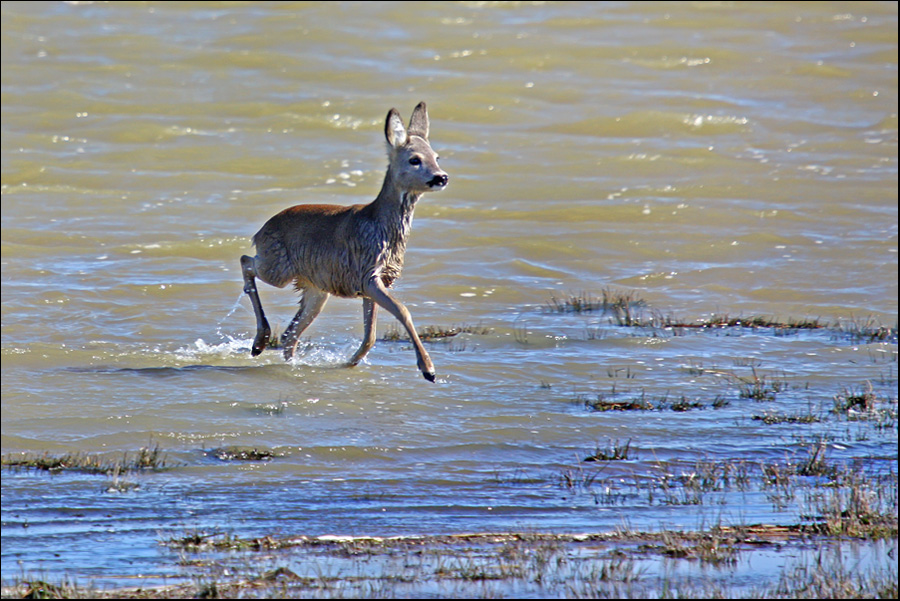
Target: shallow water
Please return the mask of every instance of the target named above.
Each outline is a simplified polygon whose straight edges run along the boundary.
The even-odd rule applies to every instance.
[[[795,523],[802,509],[776,510],[764,493],[723,492],[716,506],[652,501],[640,483],[689,471],[700,460],[780,461],[808,454],[812,441],[827,439],[829,459],[846,464],[865,457],[872,472],[897,472],[897,430],[832,415],[833,396],[872,386],[882,409],[896,412],[897,342],[848,335],[860,326],[897,324],[897,4],[893,3],[654,4],[650,3],[425,3],[414,13],[401,3],[2,3],[2,452],[103,453],[112,458],[158,443],[176,469],[131,475],[140,488],[114,493],[102,476],[3,472],[3,576],[47,570],[114,584],[138,574],[175,578],[177,556],[159,545],[160,533],[220,529],[240,535],[401,534],[515,530],[602,531],[622,526],[695,528],[712,523]],[[363,203],[376,195],[384,172],[383,118],[393,105],[406,116],[420,99],[429,102],[432,142],[452,180],[446,191],[425,196],[417,208],[404,274],[394,287],[420,327],[470,326],[476,331],[428,344],[440,380],[431,386],[419,376],[408,344],[380,340],[358,369],[340,369],[362,333],[360,302],[334,299],[305,335],[302,355],[286,365],[275,350],[251,359],[254,314],[241,292],[239,256],[250,251],[249,238],[268,217],[293,203]],[[816,320],[836,326],[807,332],[783,329],[623,327],[608,313],[555,313],[551,300],[607,290],[630,291],[647,303],[636,312],[691,323],[718,315]],[[594,474],[581,458],[613,441],[631,441],[631,459],[602,466],[595,486],[567,488],[565,475]],[[292,292],[263,286],[261,296],[273,325],[282,330],[295,310]],[[598,398],[646,398],[666,410],[596,413],[584,404]],[[208,452],[231,444],[271,450],[272,461],[221,461]],[[808,412],[823,417],[818,423],[766,425],[751,416]],[[742,383],[753,379],[777,390],[774,401],[741,398]],[[677,413],[668,406],[682,396],[704,408]],[[378,338],[397,327],[382,311]]]

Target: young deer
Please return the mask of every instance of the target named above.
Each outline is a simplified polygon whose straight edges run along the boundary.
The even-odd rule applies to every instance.
[[[429,122],[425,102],[415,106],[407,131],[396,109],[389,110],[385,126],[389,163],[381,191],[372,203],[348,206],[328,205],[300,205],[289,208],[271,218],[252,238],[258,255],[241,257],[244,291],[249,295],[256,316],[257,330],[251,352],[254,357],[264,350],[271,333],[258,296],[255,278],[280,288],[292,282],[301,294],[300,308],[281,337],[284,357],[289,361],[293,356],[301,334],[321,311],[330,294],[348,298],[363,297],[364,332],[362,344],[348,362],[349,366],[357,365],[375,343],[376,306],[380,305],[401,322],[412,340],[417,356],[417,364],[426,380],[435,381],[434,367],[417,334],[409,311],[387,291],[400,275],[416,202],[424,192],[443,190],[448,183],[448,176],[437,164],[438,157],[428,142]]]

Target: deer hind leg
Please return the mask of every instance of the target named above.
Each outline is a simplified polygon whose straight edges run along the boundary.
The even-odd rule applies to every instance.
[[[366,295],[388,311],[403,325],[411,339],[417,355],[417,365],[425,379],[431,382],[435,381],[435,373],[433,364],[419,337],[416,332],[411,315],[404,305],[392,297],[380,279],[376,277],[368,282],[366,289]]]
[[[289,361],[293,358],[300,336],[321,311],[329,296],[327,292],[312,287],[303,289],[299,309],[281,338],[284,358]]]
[[[373,346],[375,342],[375,328],[377,307],[374,301],[370,298],[364,296],[363,301],[364,333],[362,344],[348,362],[346,366],[351,367],[357,365],[366,355]]]
[[[244,283],[244,291],[250,298],[255,313],[257,325],[257,332],[252,345],[251,352],[251,356],[257,356],[265,349],[271,335],[271,331],[260,301],[255,281],[256,277],[255,262],[255,258],[244,255],[241,259],[242,272]]]

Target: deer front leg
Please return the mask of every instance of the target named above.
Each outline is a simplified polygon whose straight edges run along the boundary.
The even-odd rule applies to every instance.
[[[404,305],[391,296],[379,277],[375,277],[367,283],[365,294],[376,303],[384,308],[396,318],[403,325],[411,339],[417,355],[417,365],[427,381],[434,382],[436,377],[433,364],[429,356],[417,334],[410,314]]]
[[[257,356],[266,348],[271,332],[269,325],[264,313],[259,297],[255,282],[256,275],[255,270],[255,259],[245,255],[241,257],[242,274],[244,281],[244,291],[250,298],[255,313],[257,324],[257,332],[251,350],[251,356]]]
[[[363,340],[359,348],[347,363],[348,367],[356,366],[365,356],[373,346],[375,342],[375,330],[377,306],[371,298],[363,297],[363,305],[364,331]]]

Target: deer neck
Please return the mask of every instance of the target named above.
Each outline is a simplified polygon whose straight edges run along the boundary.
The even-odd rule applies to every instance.
[[[386,174],[381,191],[371,205],[374,217],[389,242],[405,245],[411,227],[415,206],[422,193],[414,193],[399,186],[394,177],[390,167]]]

